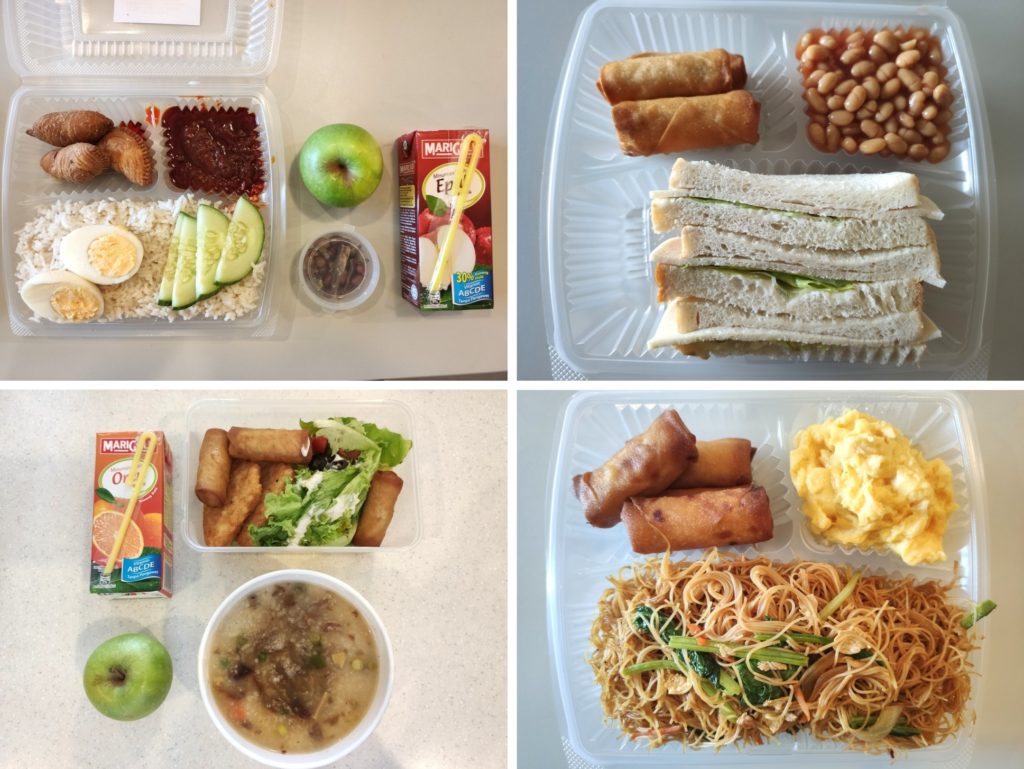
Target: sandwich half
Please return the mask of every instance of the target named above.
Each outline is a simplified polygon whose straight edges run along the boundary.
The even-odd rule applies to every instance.
[[[912,279],[941,287],[946,284],[940,273],[940,259],[934,235],[929,229],[926,244],[903,246],[885,249],[851,250],[821,248],[815,245],[793,246],[781,244],[775,241],[711,227],[686,225],[681,228],[677,237],[670,238],[655,248],[649,257],[656,263],[693,267],[712,266],[736,269],[810,274],[821,278],[858,281],[885,281],[901,279]]]
[[[924,351],[927,342],[939,334],[934,324],[919,310],[878,315],[820,318],[812,322],[797,316],[781,314],[764,315],[724,305],[679,297],[669,301],[655,334],[648,344],[652,348],[671,346],[684,354],[697,356],[751,354],[796,356],[808,359],[830,359],[866,362],[888,362],[903,363],[917,360]]]
[[[939,331],[923,312],[923,282],[943,287],[935,236],[925,219],[941,219],[942,212],[921,194],[917,178],[909,173],[769,176],[731,169],[708,162],[676,160],[668,189],[652,192],[651,223],[655,232],[675,234],[651,252],[659,300],[667,307],[649,347],[671,346],[688,355],[753,353],[857,361],[901,363],[916,360]]]
[[[689,161],[679,157],[674,163],[670,177],[669,190],[652,192],[657,197],[683,196],[739,203],[766,208],[828,216],[870,219],[882,219],[900,216],[922,216],[932,219],[942,219],[943,215],[934,202],[920,194],[920,187],[916,175],[904,172],[829,175],[813,174],[770,175],[749,172],[705,161]]]

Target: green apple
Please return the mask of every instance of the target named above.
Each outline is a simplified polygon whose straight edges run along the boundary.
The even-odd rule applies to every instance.
[[[96,709],[110,718],[125,721],[140,719],[155,711],[167,696],[172,680],[172,660],[165,647],[149,634],[131,633],[111,638],[96,648],[87,660],[83,676],[84,688],[89,699]]]
[[[304,184],[311,194],[324,204],[339,207],[352,207],[368,199],[379,185],[383,171],[383,158],[379,145],[372,135],[361,127],[351,124],[331,124],[318,129],[306,140],[299,154],[299,171]]]

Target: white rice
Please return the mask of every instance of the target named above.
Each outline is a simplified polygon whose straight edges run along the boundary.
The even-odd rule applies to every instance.
[[[141,240],[144,250],[142,264],[137,274],[122,284],[110,286],[98,286],[104,298],[104,320],[114,320],[155,317],[170,320],[204,317],[212,319],[235,320],[254,312],[261,302],[266,259],[262,259],[246,278],[181,311],[158,305],[157,299],[175,219],[180,210],[194,215],[201,202],[223,210],[226,206],[187,194],[171,200],[119,200],[112,198],[96,201],[63,201],[37,208],[37,216],[18,232],[16,282],[19,289],[28,279],[41,272],[65,268],[59,256],[59,241],[74,229],[91,224],[108,224],[122,227],[134,233]]]

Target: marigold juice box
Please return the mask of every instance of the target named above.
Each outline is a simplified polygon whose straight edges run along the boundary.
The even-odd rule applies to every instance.
[[[415,131],[396,139],[399,177],[399,231],[402,296],[422,311],[444,311],[494,308],[491,216],[489,131],[480,129]],[[443,244],[454,206],[454,185],[463,139],[473,132],[485,139],[476,169],[470,180],[467,201],[453,244],[449,273],[442,276],[440,291],[432,293],[429,288],[439,250]]]
[[[171,503],[172,456],[162,432],[155,433],[157,439],[151,462],[143,478],[140,494],[119,553],[110,574],[104,574],[133,491],[129,476],[139,436],[136,432],[97,433],[96,440],[96,459],[93,492],[90,582],[90,593],[119,597],[171,597],[172,538]]]

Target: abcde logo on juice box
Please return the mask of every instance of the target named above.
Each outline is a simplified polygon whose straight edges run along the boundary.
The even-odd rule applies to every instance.
[[[124,519],[136,484],[131,472],[138,446],[139,433],[97,433],[93,497],[90,581],[90,593],[119,597],[169,597],[172,553],[171,514],[171,456],[162,433],[157,432],[150,462],[142,476],[137,502],[127,524]],[[119,548],[116,542],[123,526],[125,532]]]

